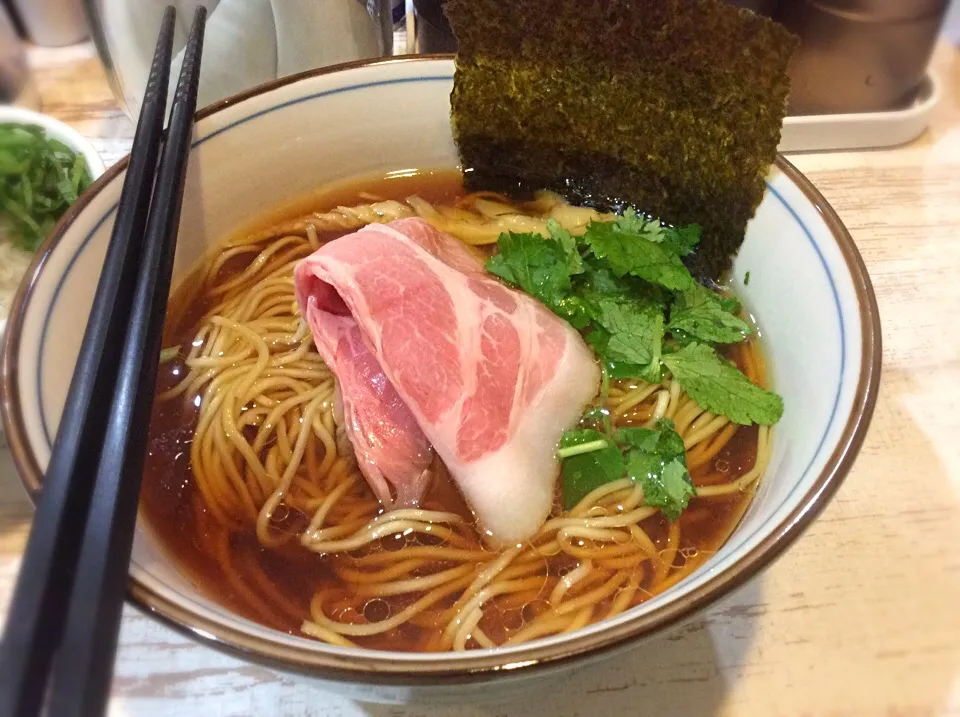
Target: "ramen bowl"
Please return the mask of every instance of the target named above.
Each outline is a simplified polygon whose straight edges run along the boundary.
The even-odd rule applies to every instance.
[[[130,569],[130,600],[158,618],[209,645],[275,668],[310,676],[360,700],[393,701],[468,695],[470,689],[496,682],[498,696],[507,688],[612,655],[685,620],[750,579],[781,554],[825,506],[850,468],[863,441],[876,399],[880,368],[880,330],[875,298],[862,261],[844,225],[811,184],[785,160],[779,159],[767,177],[767,190],[733,268],[732,286],[759,321],[775,389],[784,397],[786,411],[776,430],[771,463],[751,505],[731,538],[705,565],[662,594],[622,614],[575,631],[514,646],[454,653],[405,653],[338,647],[272,630],[238,616],[202,593],[160,547],[147,524],[139,524]],[[176,277],[182,278],[212,244],[251,219],[323,185],[368,176],[456,166],[458,160],[448,117],[454,62],[443,56],[351,64],[271,83],[203,110],[195,129],[176,259]],[[3,350],[4,418],[16,462],[27,488],[35,494],[42,482],[115,215],[126,165],[124,161],[108,171],[69,212],[41,253],[17,299]]]

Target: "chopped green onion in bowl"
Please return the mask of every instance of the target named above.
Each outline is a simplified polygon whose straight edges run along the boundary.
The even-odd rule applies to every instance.
[[[83,154],[52,138],[39,126],[4,122],[0,127],[0,222],[8,237],[17,248],[34,252],[42,243],[64,212],[92,182],[91,171]]]
[[[11,311],[15,294],[37,250],[51,232],[56,222],[76,199],[106,168],[95,149],[79,132],[51,117],[18,107],[0,106],[0,338],[5,331],[7,315]]]

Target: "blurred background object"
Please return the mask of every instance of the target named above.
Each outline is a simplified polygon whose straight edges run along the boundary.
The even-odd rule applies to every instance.
[[[457,44],[452,34],[450,27],[442,10],[445,0],[413,0],[416,17],[416,28],[417,48],[419,53],[439,53],[456,52]],[[729,3],[773,18],[782,0],[728,0]]]
[[[415,11],[417,48],[420,53],[445,53],[456,52],[457,44],[443,10],[444,0],[413,0],[413,6]]]
[[[913,102],[923,82],[950,0],[790,0],[781,4],[776,18],[801,38],[802,46],[791,67],[792,87],[790,115],[878,112],[904,108]]]
[[[455,52],[457,46],[443,12],[443,0],[183,0],[83,0],[98,49],[120,103],[131,117],[138,112],[150,58],[147,51],[165,5],[173,1],[184,18],[201,3],[212,12],[207,35],[209,48],[201,84],[200,101],[203,105],[278,77],[342,62],[393,54],[394,29],[402,39],[404,14],[416,25],[407,38],[421,54]],[[949,0],[726,0],[732,4],[772,17],[800,36],[803,44],[791,67],[793,86],[790,115],[839,115],[903,111],[925,103],[924,89],[936,83],[925,74],[949,5]],[[946,32],[960,42],[960,0],[956,0]],[[11,0],[23,4],[68,4],[76,0]],[[178,48],[183,46],[187,28],[179,27]]]
[[[956,44],[960,44],[960,0],[952,0],[944,24],[944,35]]]
[[[751,10],[755,12],[769,16],[773,16],[781,3],[780,0],[728,0],[731,4]],[[792,2],[795,0],[785,0],[785,2]]]
[[[39,96],[30,77],[23,50],[12,19],[4,4],[0,3],[0,105],[9,104],[35,109],[39,106]]]
[[[784,24],[801,38],[802,46],[791,66],[792,88],[790,112],[792,116],[817,114],[832,115],[903,110],[922,100],[918,93],[932,84],[926,73],[950,0],[726,0],[731,4],[768,16]],[[413,0],[416,13],[417,51],[427,53],[456,51],[456,44],[442,10],[444,0]],[[954,0],[952,37],[960,39],[960,0]]]
[[[28,39],[37,45],[55,47],[77,43],[87,38],[89,33],[80,0],[12,0],[12,4]]]
[[[283,76],[343,62],[393,54],[392,0],[83,0],[97,48],[122,107],[132,117],[138,113],[149,69],[153,43],[164,7],[169,4],[177,5],[179,22],[192,16],[195,6],[204,5],[209,11],[199,98],[201,106]],[[175,52],[180,52],[186,43],[187,27],[182,23],[176,30]]]

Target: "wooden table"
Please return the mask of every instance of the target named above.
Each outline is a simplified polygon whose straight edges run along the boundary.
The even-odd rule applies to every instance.
[[[883,386],[870,434],[854,470],[825,513],[783,559],[742,591],[719,604],[683,630],[642,646],[620,663],[581,670],[561,684],[513,703],[430,709],[360,705],[320,691],[298,679],[229,658],[192,642],[129,607],[125,610],[110,715],[297,716],[450,717],[642,715],[881,716],[960,715],[960,241],[960,53],[943,45],[934,60],[947,91],[929,132],[914,144],[894,150],[797,156],[792,158],[833,204],[857,241],[874,281],[883,319],[884,355]],[[119,112],[90,46],[30,52],[46,110],[92,138],[109,164],[127,152],[133,125]],[[0,614],[8,603],[31,517],[31,507],[4,452],[0,450]]]

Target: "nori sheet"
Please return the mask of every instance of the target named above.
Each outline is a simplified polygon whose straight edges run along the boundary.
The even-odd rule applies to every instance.
[[[493,189],[513,194],[552,188],[572,201],[612,209],[628,205],[673,224],[699,223],[703,228],[703,241],[687,263],[700,278],[717,279],[727,270],[766,188],[764,179],[776,154],[789,91],[787,64],[799,41],[774,21],[714,0],[447,0],[446,11],[459,44],[452,102],[453,130],[470,189]]]

